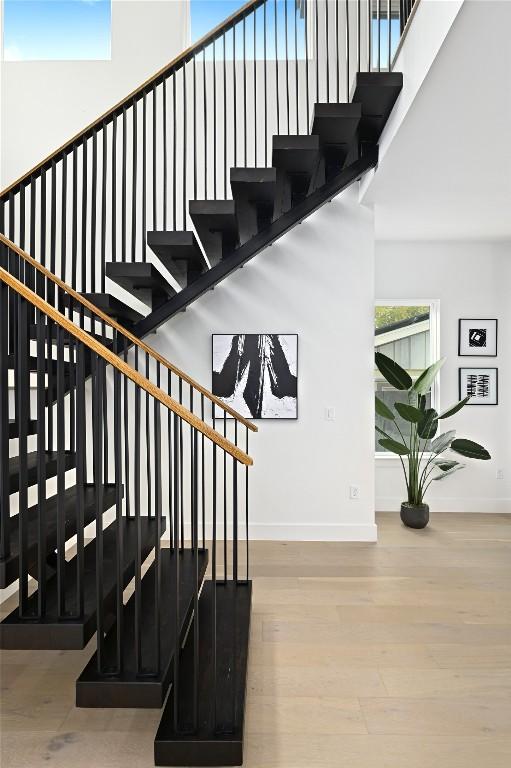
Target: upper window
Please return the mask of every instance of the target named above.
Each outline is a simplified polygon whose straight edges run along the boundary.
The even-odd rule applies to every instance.
[[[407,371],[414,381],[426,367],[439,358],[437,335],[438,325],[438,307],[437,302],[420,303],[412,300],[377,303],[375,310],[375,350],[391,358]],[[375,367],[375,391],[386,404],[393,407],[395,402],[407,402],[407,393],[393,388]],[[376,423],[390,435],[400,440],[399,432],[395,422],[385,421],[382,417],[376,416]],[[438,408],[438,386],[436,382],[426,397],[426,407]],[[396,421],[405,438],[409,432],[410,424],[398,416]],[[375,448],[378,455],[391,454],[378,444],[378,435],[376,435]]]
[[[111,0],[4,0],[4,27],[3,52],[5,61],[77,60],[103,60],[111,58]]]

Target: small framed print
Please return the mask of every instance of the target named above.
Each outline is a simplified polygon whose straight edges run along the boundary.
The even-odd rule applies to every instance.
[[[463,399],[468,396],[471,398],[466,405],[498,405],[498,368],[488,368],[476,367],[474,368],[459,368],[459,400]]]
[[[498,323],[497,319],[459,319],[459,328],[458,351],[459,356],[482,356],[495,357],[497,354],[497,329]]]

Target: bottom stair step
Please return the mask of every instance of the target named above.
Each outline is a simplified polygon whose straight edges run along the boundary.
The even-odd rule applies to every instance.
[[[37,590],[28,598],[24,615],[31,618],[19,618],[18,607],[0,623],[0,649],[55,649],[68,650],[84,648],[96,630],[97,607],[96,592],[96,538],[84,548],[83,578],[84,608],[82,617],[73,617],[76,613],[77,582],[78,570],[76,557],[66,562],[62,582],[66,588],[66,616],[59,619],[57,574],[46,582],[46,612],[40,620],[36,618],[38,595]],[[157,524],[156,518],[140,517],[140,545],[137,538],[137,519],[122,517],[121,522],[124,560],[123,567],[124,588],[134,576],[136,551],[140,547],[143,561],[154,547]],[[103,586],[105,622],[115,609],[117,562],[118,525],[116,520],[103,530]],[[160,524],[162,533],[165,529],[165,517]]]
[[[171,690],[154,742],[154,758],[156,766],[237,766],[243,763],[243,734],[252,586],[251,582],[236,585],[232,582],[216,584],[216,666],[217,670],[216,699],[216,721],[212,645],[213,599],[213,582],[206,581],[199,601],[199,617],[198,722],[196,732],[191,729],[193,706],[193,631],[182,653],[180,665],[179,706],[178,732],[174,728],[174,698]]]
[[[76,706],[81,707],[146,707],[161,708],[171,679],[173,651],[175,643],[175,607],[176,603],[175,572],[175,551],[162,548],[161,557],[160,643],[160,673],[153,676],[149,673],[156,667],[155,654],[155,595],[156,565],[152,564],[143,578],[141,592],[142,665],[147,671],[142,676],[137,675],[135,655],[135,595],[131,597],[125,606],[123,617],[122,648],[122,673],[118,675],[98,675],[97,653],[92,657],[78,679],[76,685]],[[195,581],[195,557],[190,549],[179,552],[180,618],[180,638],[184,637],[191,615]],[[116,663],[117,624],[114,624],[106,636],[103,649],[103,658],[110,660],[115,669]],[[208,560],[207,550],[199,550],[198,577],[199,589],[204,577]]]

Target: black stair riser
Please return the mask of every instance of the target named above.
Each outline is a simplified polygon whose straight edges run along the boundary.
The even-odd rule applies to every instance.
[[[14,493],[19,491],[20,475],[20,464],[19,457],[12,457],[9,461],[9,492]],[[27,456],[27,486],[31,486],[36,484],[38,479],[37,462],[37,451],[32,451]],[[58,469],[58,455],[56,451],[44,453],[45,473],[46,480],[56,476]],[[63,454],[64,468],[67,471],[75,468],[75,454],[67,451]]]

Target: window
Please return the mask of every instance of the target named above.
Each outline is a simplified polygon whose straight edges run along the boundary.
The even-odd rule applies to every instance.
[[[408,371],[409,375],[415,380],[423,369],[439,358],[438,327],[438,301],[399,300],[395,301],[377,302],[375,309],[375,350],[384,354],[391,358]],[[388,405],[393,406],[395,402],[408,402],[406,393],[393,388],[384,379],[375,367],[375,393]],[[390,435],[400,440],[399,433],[395,423],[376,416],[376,423]],[[438,379],[434,384],[432,390],[427,394],[426,407],[438,408]],[[377,456],[394,456],[379,445],[377,434],[375,440],[375,448]],[[398,416],[397,422],[404,436],[409,434],[410,425]]]
[[[111,0],[4,0],[4,28],[3,51],[5,61],[77,60],[98,60],[111,59]]]

